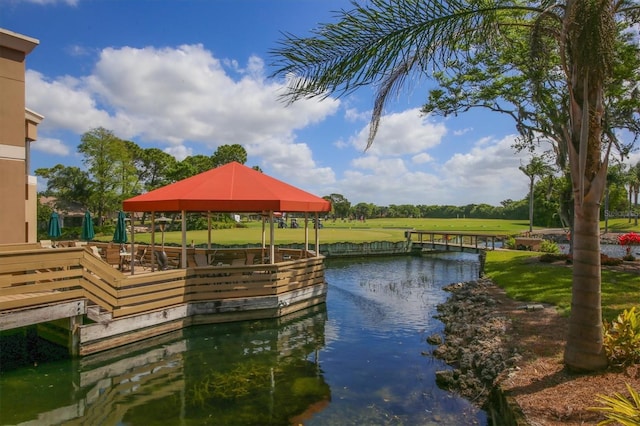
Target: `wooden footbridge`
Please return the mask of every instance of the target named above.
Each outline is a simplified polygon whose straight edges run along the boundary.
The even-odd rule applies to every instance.
[[[421,230],[410,230],[405,232],[405,236],[411,243],[412,251],[429,252],[446,252],[455,251],[462,252],[479,253],[484,250],[495,250],[497,243],[500,247],[508,235],[498,235],[445,231]]]

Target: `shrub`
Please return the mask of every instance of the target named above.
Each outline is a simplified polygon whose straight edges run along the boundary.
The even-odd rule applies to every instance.
[[[514,249],[516,248],[515,239],[513,236],[509,236],[506,240],[504,244],[506,248],[510,249]]]
[[[572,264],[572,254],[559,254],[547,253],[539,257],[541,262],[551,263],[560,260],[564,260],[568,264]],[[623,260],[619,258],[611,257],[601,252],[601,266],[616,266],[622,264]]]
[[[590,407],[589,410],[602,413],[608,419],[598,423],[598,426],[612,424],[620,424],[624,426],[636,426],[640,424],[640,394],[627,383],[625,383],[630,395],[630,400],[619,393],[614,393],[614,396],[597,395],[597,401],[604,405],[600,407]]]
[[[615,266],[619,265],[623,263],[623,259],[613,257],[609,257],[609,256],[603,253],[601,253],[601,265],[606,266]]]
[[[558,261],[568,261],[570,257],[568,254],[554,253],[546,253],[542,255],[539,257],[540,262],[548,263],[552,263]]]
[[[541,244],[540,251],[544,253],[559,254],[560,252],[559,246],[556,242],[549,240],[543,240]]]
[[[630,364],[640,362],[640,312],[636,312],[635,306],[629,310],[625,310],[615,319],[610,322],[605,321],[603,325],[604,329],[604,338],[603,345],[610,363],[621,365]]]

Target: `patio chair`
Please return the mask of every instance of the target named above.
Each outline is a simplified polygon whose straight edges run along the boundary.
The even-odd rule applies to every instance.
[[[207,255],[203,253],[197,253],[194,255],[195,265],[198,267],[202,267],[209,266]]]
[[[150,267],[150,266],[146,259],[147,255],[148,246],[145,245],[137,248],[135,255],[132,261],[133,261],[134,266],[140,266],[144,268],[146,268]]]
[[[246,259],[244,258],[233,258],[231,262],[231,266],[244,266],[246,263]]]
[[[109,245],[105,250],[105,261],[109,264],[113,266],[117,266],[120,267],[121,258],[120,255],[120,251],[119,247],[114,245]]]
[[[52,240],[40,240],[40,246],[43,248],[53,248],[53,244]]]
[[[98,248],[99,247],[93,246],[89,246],[88,248],[93,255],[99,259],[103,260],[102,259],[102,257]]]

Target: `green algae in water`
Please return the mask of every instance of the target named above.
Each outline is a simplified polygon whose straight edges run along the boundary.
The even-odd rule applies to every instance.
[[[256,362],[244,362],[225,372],[213,371],[193,386],[189,394],[189,404],[202,413],[206,413],[216,421],[209,424],[221,425],[254,424],[290,424],[290,419],[303,413],[311,406],[330,400],[330,388],[321,375],[317,365],[305,359],[296,359],[276,367]]]

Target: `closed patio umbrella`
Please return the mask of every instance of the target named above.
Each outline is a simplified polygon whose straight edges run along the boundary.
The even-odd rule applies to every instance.
[[[118,218],[116,223],[116,227],[113,238],[113,242],[121,244],[125,244],[127,242],[126,223],[125,214],[122,210],[118,214]]]
[[[81,234],[81,240],[89,241],[93,239],[95,235],[93,223],[91,216],[89,211],[85,211]]]
[[[57,238],[61,236],[61,231],[60,220],[59,216],[56,212],[52,212],[52,213],[49,220],[48,229],[48,233],[49,237],[53,239]]]

